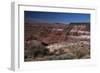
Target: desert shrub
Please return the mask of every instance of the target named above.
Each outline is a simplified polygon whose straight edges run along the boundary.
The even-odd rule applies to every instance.
[[[81,58],[86,55],[89,54],[89,49],[87,48],[77,48],[76,50],[76,48],[72,50],[72,52],[77,58]]]
[[[74,54],[72,53],[67,53],[57,56],[56,55],[50,56],[47,58],[50,60],[58,60],[71,59],[75,59],[76,58]]]
[[[75,58],[79,58],[81,53],[80,54],[80,49],[79,48],[77,49],[73,49],[72,53],[77,57]]]
[[[33,58],[34,56],[34,58],[38,57],[42,57],[43,56],[48,55],[49,51],[44,44],[41,43],[41,41],[35,40],[31,40],[27,42],[26,41],[25,47],[25,56],[30,56],[29,55]],[[28,54],[26,52],[29,51],[28,53],[30,54],[26,55]],[[27,49],[26,50],[26,48],[27,48]],[[25,57],[25,58],[26,58],[27,57]]]
[[[55,60],[56,58],[56,56],[54,55],[50,56],[49,55],[47,59],[50,60]]]
[[[26,55],[25,54],[24,59],[27,59],[29,57]]]
[[[44,47],[46,46],[44,46],[40,45],[42,46],[32,47],[31,52],[32,50],[32,55],[35,57],[41,57],[45,56],[49,54],[49,50],[46,48]]]
[[[61,60],[66,59],[72,59],[76,58],[74,54],[72,53],[66,53],[61,55],[60,54],[59,59],[63,59]]]
[[[82,59],[86,59],[90,58],[90,55],[88,54],[84,56],[83,55]]]

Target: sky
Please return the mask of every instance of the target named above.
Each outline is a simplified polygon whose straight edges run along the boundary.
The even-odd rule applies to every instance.
[[[74,22],[90,22],[90,14],[76,13],[64,13],[58,12],[60,13],[56,12],[41,12],[37,11],[39,12],[33,11],[24,11],[24,19],[28,21],[32,21],[30,20],[35,21],[42,21],[52,23],[61,23],[68,24]]]

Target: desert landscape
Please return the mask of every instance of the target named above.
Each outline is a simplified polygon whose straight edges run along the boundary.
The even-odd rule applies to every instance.
[[[24,25],[25,31],[25,42],[24,40],[25,46],[24,45],[25,49],[25,53],[24,51],[25,57],[24,55],[25,61],[34,61],[51,60],[56,60],[73,59],[85,59],[90,58],[90,27],[89,23],[72,23],[65,25],[67,24],[56,23],[52,24],[46,23],[41,23],[35,22],[33,23],[25,23],[25,27]]]
[[[56,60],[62,60],[79,59],[89,59],[90,57],[90,22],[86,20],[89,20],[89,15],[83,14],[64,13],[53,13],[33,12],[29,12],[27,11],[25,16],[24,25],[24,60],[25,62],[34,61],[39,61]],[[69,17],[71,18],[68,18]]]

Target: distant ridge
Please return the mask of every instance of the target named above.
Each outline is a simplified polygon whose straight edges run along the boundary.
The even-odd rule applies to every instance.
[[[90,22],[71,22],[67,24],[66,22],[66,24],[61,22],[55,22],[55,23],[42,20],[36,19],[28,19],[28,18],[24,20],[25,24],[40,24],[40,25],[44,24],[49,25],[47,24],[54,25],[90,25]]]
[[[90,25],[90,23],[88,22],[73,22],[69,24],[76,25]]]

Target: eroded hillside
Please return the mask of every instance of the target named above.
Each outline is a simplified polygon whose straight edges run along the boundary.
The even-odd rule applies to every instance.
[[[24,55],[25,61],[34,61],[51,60],[55,60],[72,59],[81,59],[86,58],[84,59],[90,58],[90,24],[88,23],[73,23],[69,24],[55,23],[39,23],[33,22],[35,23],[25,23],[24,29],[26,30],[24,30],[25,34],[24,32],[25,37],[24,41],[25,45],[24,48],[25,46],[25,53],[24,51],[25,57]]]

